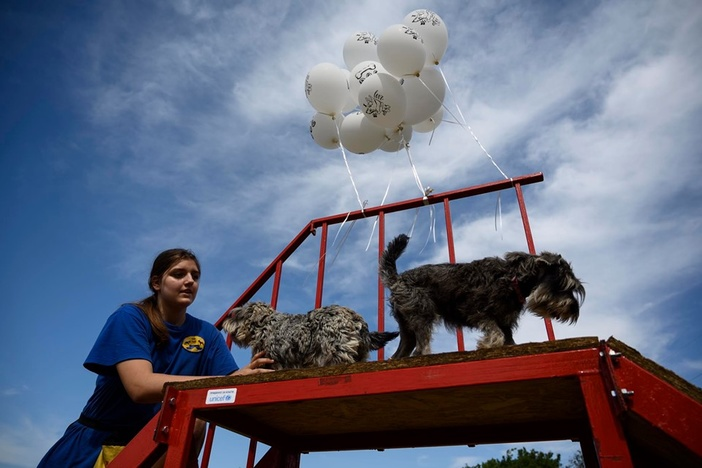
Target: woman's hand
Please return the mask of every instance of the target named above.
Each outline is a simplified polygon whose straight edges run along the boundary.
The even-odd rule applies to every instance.
[[[265,350],[254,355],[250,363],[229,375],[248,375],[260,373],[273,372],[272,369],[262,367],[276,362],[272,359],[265,357]]]

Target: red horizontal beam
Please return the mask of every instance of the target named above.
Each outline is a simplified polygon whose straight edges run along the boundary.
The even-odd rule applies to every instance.
[[[215,387],[188,389],[188,402],[193,409],[214,408],[205,404],[207,392],[213,388],[238,388],[234,404],[223,404],[218,407],[287,402],[366,395],[373,395],[411,391],[448,388],[572,376],[599,372],[598,367],[599,354],[597,348],[564,352],[476,361],[352,374],[259,383],[222,385]],[[179,405],[183,404],[179,397]]]
[[[394,203],[372,207],[322,218],[314,219],[309,223],[315,228],[325,223],[329,224],[333,224],[376,216],[381,213],[391,213],[433,204],[442,203],[446,200],[454,200],[498,191],[512,188],[516,184],[527,185],[543,181],[544,179],[543,173],[540,172],[532,174],[493,182],[435,194],[424,197],[410,199]]]

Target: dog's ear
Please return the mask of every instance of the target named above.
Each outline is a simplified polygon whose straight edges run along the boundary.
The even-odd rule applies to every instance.
[[[535,267],[535,257],[529,253],[517,251],[506,253],[504,257],[509,266],[510,270],[515,272],[518,280],[523,281],[525,278],[533,275]]]
[[[541,255],[534,255],[524,252],[510,252],[505,255],[505,259],[509,264],[511,270],[515,272],[519,281],[525,281],[530,278],[539,280],[545,276],[559,268],[559,264],[565,261],[559,255],[543,251]]]
[[[515,266],[526,261],[530,259],[531,255],[527,253],[518,251],[514,251],[512,252],[507,252],[504,256],[505,259],[510,265]]]
[[[535,257],[537,264],[543,269],[555,270],[553,269],[563,270],[567,272],[572,271],[570,263],[566,260],[559,254],[544,251],[539,255]]]
[[[537,257],[538,261],[543,262],[549,265],[558,265],[563,262],[567,263],[560,254],[558,254],[546,251],[542,251]]]

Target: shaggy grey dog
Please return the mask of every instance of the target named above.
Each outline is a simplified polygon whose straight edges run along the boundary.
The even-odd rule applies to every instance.
[[[339,305],[332,305],[312,310],[304,314],[287,314],[279,312],[262,302],[253,302],[231,309],[222,325],[223,329],[228,332],[236,345],[243,348],[250,347],[253,355],[263,350],[275,363],[271,366],[275,369],[304,368],[353,363],[367,360],[371,351],[384,347],[386,343],[398,336],[399,332],[370,332],[367,324],[361,315],[350,309]]]
[[[379,272],[382,282],[390,291],[389,301],[392,314],[398,322],[400,330],[400,343],[392,358],[414,355],[429,354],[433,326],[441,321],[450,329],[468,327],[482,331],[483,335],[477,345],[478,349],[514,344],[513,334],[524,308],[539,316],[567,323],[575,323],[579,316],[580,307],[585,297],[585,289],[573,272],[569,263],[558,254],[546,252],[537,255],[521,252],[507,252],[503,258],[491,257],[467,263],[424,265],[398,274],[396,263],[410,239],[403,233],[389,243],[379,262]]]

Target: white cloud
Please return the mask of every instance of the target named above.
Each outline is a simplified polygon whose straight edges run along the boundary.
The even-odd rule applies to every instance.
[[[546,181],[523,188],[537,250],[562,252],[586,284],[587,298],[577,326],[555,324],[557,337],[614,335],[653,359],[669,360],[680,337],[697,329],[676,324],[677,316],[696,317],[697,309],[680,298],[699,291],[700,261],[702,148],[702,60],[699,55],[701,9],[696,1],[656,1],[572,2],[555,8],[548,2],[506,4],[480,0],[466,5],[449,2],[240,2],[219,7],[202,1],[158,2],[144,19],[127,4],[113,3],[101,9],[101,22],[85,30],[88,63],[76,74],[78,105],[91,125],[83,130],[87,157],[75,185],[87,184],[80,196],[99,203],[100,238],[120,261],[120,279],[146,276],[144,261],[169,242],[192,246],[207,263],[198,307],[212,318],[238,295],[310,219],[356,210],[359,206],[340,152],[321,149],[307,135],[312,110],[303,94],[306,71],[322,60],[342,64],[342,45],[347,36],[362,29],[378,33],[416,7],[435,9],[449,28],[449,48],[441,66],[452,90],[446,101],[457,115],[453,99],[482,143],[509,177],[543,170]],[[422,182],[440,192],[501,179],[465,127],[444,122],[433,135],[413,135],[412,158]],[[502,193],[502,230],[494,231],[496,193],[454,204],[452,208],[457,257],[463,261],[527,248],[512,191]],[[359,220],[328,273],[324,298],[342,299],[370,311],[374,302],[375,245],[365,252],[373,220]],[[419,196],[406,154],[347,155],[360,198],[379,205],[392,178],[387,203]],[[285,263],[284,277],[295,284],[287,289],[293,297],[280,299],[292,313],[313,295],[318,236],[314,244]],[[414,237],[414,252],[401,260],[401,267],[447,260],[441,208],[436,206],[437,240],[421,251],[429,232],[429,209],[420,209]],[[31,450],[3,426],[0,451],[17,459],[50,446],[46,436]],[[543,322],[527,313],[516,336],[518,342],[546,340]],[[387,217],[386,239],[410,229],[415,212]],[[699,347],[672,364],[693,376],[700,368]],[[455,338],[440,329],[434,344],[435,352],[455,350]],[[36,433],[36,425],[26,419],[17,433]],[[474,346],[475,333],[467,333],[467,350]],[[682,300],[684,306],[668,310],[673,300]],[[385,327],[396,328],[388,316]]]

